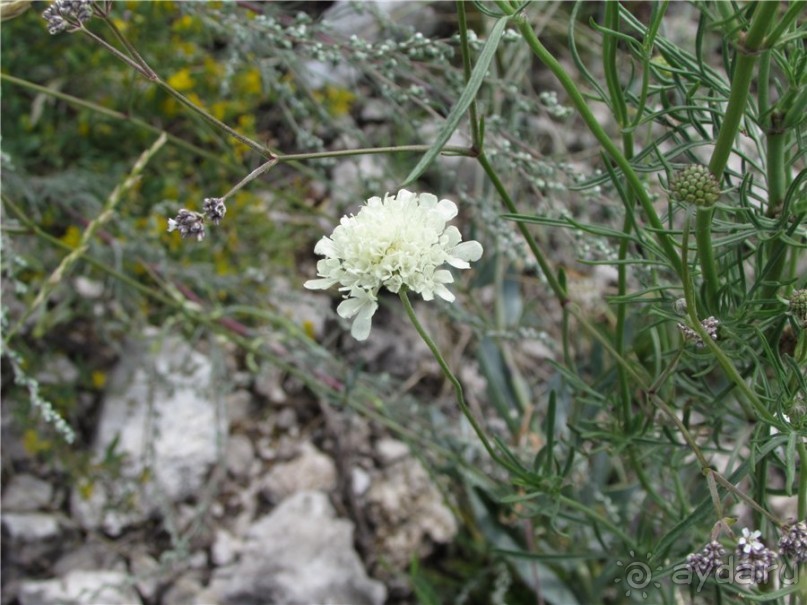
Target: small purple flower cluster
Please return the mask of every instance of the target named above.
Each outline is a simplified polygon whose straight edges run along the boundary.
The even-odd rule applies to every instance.
[[[224,202],[224,198],[205,198],[203,205],[204,214],[182,208],[178,213],[176,217],[172,219],[168,219],[168,232],[177,230],[183,239],[189,237],[194,237],[199,241],[203,240],[206,234],[205,229],[205,220],[209,221],[216,225],[218,225],[226,213],[226,207]]]
[[[75,31],[93,16],[91,0],[56,0],[42,13],[42,17],[47,21],[48,30],[50,34],[56,34],[65,31]]]
[[[742,535],[738,540],[734,552],[737,562],[736,570],[744,574],[756,584],[768,582],[770,572],[780,557],[788,559],[797,564],[807,562],[807,523],[800,521],[784,528],[779,543],[779,554],[768,548],[760,539],[761,532],[743,528]],[[721,566],[726,551],[718,541],[712,540],[700,552],[689,554],[686,560],[686,568],[691,572],[703,577],[710,574]]]

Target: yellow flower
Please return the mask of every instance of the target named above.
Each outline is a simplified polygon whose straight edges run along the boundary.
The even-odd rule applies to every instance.
[[[81,231],[75,226],[71,225],[66,231],[64,235],[60,238],[62,242],[66,244],[73,249],[77,248],[80,243],[82,236]]]
[[[189,68],[182,68],[168,78],[167,83],[173,88],[181,92],[191,89],[195,84],[190,72]]]

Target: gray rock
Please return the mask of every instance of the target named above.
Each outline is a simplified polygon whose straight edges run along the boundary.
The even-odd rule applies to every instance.
[[[242,422],[246,422],[252,415],[253,397],[249,391],[243,389],[239,389],[229,394],[225,399],[225,405],[230,423],[234,425]]]
[[[54,491],[50,483],[28,474],[22,474],[13,476],[3,493],[2,501],[3,509],[9,511],[32,511],[48,508],[53,499]]]
[[[386,589],[381,583],[368,577],[360,559],[353,549],[353,525],[348,521],[336,518],[334,510],[325,494],[318,492],[300,492],[285,500],[271,513],[255,522],[248,532],[245,546],[238,564],[215,570],[209,589],[220,605],[255,605],[267,603],[276,603],[308,605],[312,603],[325,604],[382,605],[386,598]]]
[[[430,553],[435,543],[449,543],[456,534],[457,524],[451,511],[443,502],[442,496],[419,461],[413,457],[409,456],[384,470],[382,475],[374,480],[366,495],[368,515],[376,529],[375,536],[379,550],[384,553],[384,559],[400,571],[406,569],[413,557],[422,558]]]
[[[60,518],[53,514],[37,512],[22,512],[18,513],[3,513],[2,518],[2,525],[4,556],[8,556],[10,562],[23,566],[29,565],[42,558],[56,553],[66,539],[65,527]]]
[[[240,479],[248,476],[255,458],[255,452],[251,440],[246,436],[242,434],[236,434],[229,437],[227,444],[226,455],[226,464],[228,472],[234,477]]]
[[[287,398],[286,393],[282,385],[284,374],[282,370],[276,366],[268,363],[261,364],[260,371],[256,377],[254,388],[257,393],[265,397],[273,404],[281,404],[285,402]]]
[[[64,553],[54,565],[51,570],[53,576],[58,577],[64,576],[73,571],[98,569],[120,571],[126,571],[126,563],[120,552],[112,542],[98,538],[89,537],[80,544]]]
[[[300,452],[298,457],[288,462],[276,464],[263,480],[261,491],[264,496],[273,501],[279,501],[297,492],[310,490],[329,491],[336,487],[337,473],[334,461],[310,443],[304,442],[300,447]]]
[[[38,373],[36,379],[43,384],[56,385],[71,385],[79,378],[79,369],[65,356],[61,354],[52,357],[48,362],[45,369]]]
[[[198,494],[212,465],[217,459],[217,433],[222,429],[211,389],[212,365],[208,359],[192,349],[183,341],[172,337],[160,338],[153,335],[144,342],[130,343],[122,363],[114,373],[102,409],[94,445],[95,454],[100,460],[114,443],[114,452],[123,456],[122,479],[115,482],[116,493],[110,494],[94,488],[91,498],[84,500],[75,489],[72,496],[72,513],[86,529],[101,528],[115,536],[127,525],[140,520],[158,511],[162,501],[178,502]],[[116,505],[116,501],[132,503],[128,510]]]
[[[162,571],[158,561],[147,553],[144,548],[137,548],[135,552],[129,555],[129,564],[131,573],[134,577],[135,585],[140,595],[149,601],[153,601],[157,595],[162,577]]]
[[[100,605],[134,605],[143,603],[131,585],[125,573],[117,571],[83,570],[74,570],[63,577],[50,580],[21,582],[18,597],[20,605]]]
[[[161,602],[162,605],[207,605],[218,604],[217,599],[208,591],[203,586],[197,572],[191,572],[179,577],[163,596]]]

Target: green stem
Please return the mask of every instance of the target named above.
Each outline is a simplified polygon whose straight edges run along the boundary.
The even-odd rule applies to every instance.
[[[765,34],[774,18],[779,6],[777,2],[755,2],[755,10],[749,30],[744,40],[738,40],[738,53],[732,77],[731,89],[726,110],[708,167],[711,173],[720,180],[729,158],[742,118],[745,114],[748,95],[758,52],[762,45]]]
[[[140,155],[126,179],[115,188],[109,196],[101,212],[87,227],[82,235],[79,245],[64,258],[45,282],[32,303],[15,324],[4,337],[6,344],[23,327],[30,316],[43,304],[54,289],[88,249],[91,241],[97,231],[113,217],[115,208],[126,193],[138,183],[140,174],[146,165],[165,143],[168,137],[163,133],[151,146]]]
[[[748,33],[738,41],[738,53],[732,76],[731,88],[726,110],[708,167],[712,175],[720,182],[731,152],[745,112],[754,68],[757,58],[756,54],[762,46],[765,34],[775,17],[779,4],[775,2],[756,2],[751,24]],[[718,307],[719,275],[715,261],[711,233],[713,209],[699,209],[697,217],[696,233],[699,257],[704,282],[706,306],[710,313],[717,313]]]
[[[517,227],[527,243],[542,271],[550,287],[562,306],[566,305],[569,301],[567,293],[556,277],[550,265],[537,243],[523,222],[517,222]],[[514,214],[519,211],[513,202],[495,170],[490,163],[482,150],[476,158],[502,199],[509,212]]]
[[[781,430],[785,429],[778,420],[764,405],[757,395],[749,386],[717,343],[711,338],[703,327],[697,314],[694,288],[689,274],[687,257],[690,226],[690,216],[687,216],[684,226],[682,240],[682,265],[684,269],[682,284],[691,328],[697,333],[705,347],[709,349],[729,379],[756,411],[756,416],[769,422]],[[738,403],[742,406],[746,416],[750,419],[754,418],[754,414],[743,398],[738,397]]]
[[[237,140],[260,154],[270,159],[276,157],[275,153],[269,148],[243,135],[210,114],[204,109],[196,105],[162,79],[158,75],[148,64],[131,44],[115,26],[111,19],[105,18],[106,22],[112,29],[118,39],[135,57],[129,56],[112,46],[104,40],[87,29],[82,27],[82,32],[89,36],[117,57],[146,78],[164,90],[193,112],[210,124],[224,131]]]
[[[626,179],[637,198],[646,216],[671,267],[680,277],[681,273],[680,259],[674,247],[670,235],[665,229],[656,212],[651,199],[644,186],[630,162],[613,142],[590,109],[586,100],[567,71],[542,44],[526,20],[517,16],[516,22],[520,32],[534,53],[553,74],[561,84],[586,125],[602,147],[624,173]]]
[[[399,291],[399,295],[408,316],[421,338],[428,347],[441,368],[445,376],[453,386],[460,409],[467,419],[492,459],[505,468],[511,469],[511,465],[500,458],[490,443],[484,431],[466,403],[461,384],[449,367],[436,344],[422,325],[416,315],[406,292],[406,288],[402,287]]]
[[[632,158],[634,145],[633,131],[627,128],[628,124],[627,108],[619,78],[620,70],[617,63],[618,36],[606,32],[603,41],[603,66],[613,113],[622,134],[623,153],[628,161]],[[619,302],[616,309],[615,348],[619,355],[624,357],[625,347],[625,328],[627,313],[627,303],[624,299],[627,289],[627,256],[632,213],[626,210],[623,222],[622,231],[627,237],[621,238],[618,251],[617,280]],[[631,394],[626,372],[621,365],[616,365],[619,388],[621,417],[623,428],[627,431],[631,421]],[[619,3],[615,0],[609,0],[605,7],[605,27],[615,32],[619,31]],[[629,204],[635,204],[635,196],[631,196]]]
[[[470,46],[468,40],[468,32],[467,17],[465,8],[466,0],[457,0],[456,4],[458,21],[458,27],[460,35],[460,45],[463,63],[464,79],[466,83],[470,80],[472,70],[472,66],[470,52]],[[477,150],[481,150],[483,144],[478,119],[476,99],[474,98],[469,107],[469,115],[471,131],[471,138],[473,147]]]
[[[213,161],[221,163],[231,170],[241,170],[241,168],[223,160],[214,154],[150,124],[138,118],[132,116],[53,89],[42,86],[4,73],[0,73],[0,79],[8,82],[66,102],[76,106],[82,107],[114,119],[128,122],[138,127],[158,135],[165,133],[170,143]]]
[[[396,146],[351,149],[291,154],[285,154],[279,155],[275,158],[278,163],[288,163],[296,161],[325,158],[346,157],[360,155],[374,155],[396,153],[422,153],[427,151],[432,147],[429,145],[402,145]],[[442,155],[451,155],[473,157],[477,154],[475,151],[466,147],[454,146],[444,146],[441,151]]]

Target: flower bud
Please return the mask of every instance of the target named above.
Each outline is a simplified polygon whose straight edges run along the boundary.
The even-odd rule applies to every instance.
[[[673,196],[679,202],[692,204],[701,207],[710,207],[717,201],[720,195],[719,183],[706,167],[701,165],[689,165],[675,174],[670,183]]]
[[[797,323],[803,328],[807,328],[807,289],[799,289],[792,292],[789,301],[791,315],[795,318]]]

